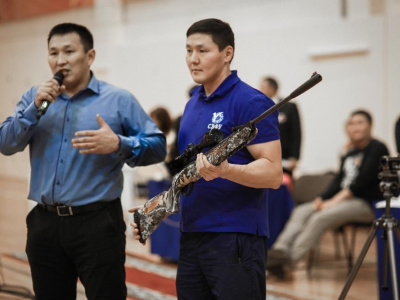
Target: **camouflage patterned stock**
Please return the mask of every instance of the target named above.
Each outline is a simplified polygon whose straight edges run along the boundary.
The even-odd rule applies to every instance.
[[[195,161],[193,161],[172,178],[172,185],[170,189],[159,194],[146,202],[143,207],[138,210],[134,213],[134,221],[138,226],[140,233],[140,242],[144,243],[161,222],[171,214],[179,212],[179,205],[181,190],[190,183],[195,182],[202,177],[197,172]],[[214,165],[218,165],[244,147],[257,135],[257,129],[250,126],[244,126],[235,131],[216,146],[207,152],[206,156],[209,162]]]

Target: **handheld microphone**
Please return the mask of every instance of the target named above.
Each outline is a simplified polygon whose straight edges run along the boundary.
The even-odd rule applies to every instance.
[[[37,115],[37,120],[39,120],[46,112],[51,102],[50,102],[47,100],[43,100],[40,107],[38,108]],[[64,75],[63,74],[60,70],[59,72],[55,73],[53,77],[58,83],[61,87],[61,85],[64,79]]]

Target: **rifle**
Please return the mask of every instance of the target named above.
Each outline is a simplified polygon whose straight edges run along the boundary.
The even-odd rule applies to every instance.
[[[147,239],[163,220],[172,214],[179,212],[180,196],[185,190],[188,185],[192,184],[202,177],[197,172],[195,161],[192,161],[172,177],[172,184],[169,190],[161,193],[146,202],[143,207],[134,212],[134,220],[139,231],[140,242],[144,244]],[[300,86],[287,97],[264,112],[259,116],[243,125],[238,126],[234,128],[231,134],[205,153],[208,161],[214,165],[218,165],[243,148],[254,139],[257,134],[256,124],[263,119],[284,105],[289,101],[305,92],[314,86],[322,80],[322,76],[314,72],[309,80],[308,80]]]

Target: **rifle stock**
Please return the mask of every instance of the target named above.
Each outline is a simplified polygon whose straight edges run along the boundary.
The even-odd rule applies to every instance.
[[[159,225],[163,220],[172,214],[179,212],[180,197],[182,189],[189,184],[195,182],[202,177],[197,172],[195,161],[194,160],[173,177],[170,189],[159,194],[147,201],[143,207],[134,212],[134,220],[139,230],[140,243],[144,243],[152,233]],[[290,100],[308,90],[322,80],[322,76],[314,72],[311,78],[298,88],[286,98],[273,106],[256,118],[243,125],[236,127],[231,135],[222,140],[218,144],[208,151],[205,154],[209,162],[214,165],[218,165],[243,148],[252,140],[256,137],[257,131],[255,124],[282,106]]]

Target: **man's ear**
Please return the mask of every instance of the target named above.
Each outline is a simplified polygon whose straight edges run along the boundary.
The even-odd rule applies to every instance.
[[[90,67],[93,62],[94,62],[96,54],[96,53],[94,49],[90,49],[92,50],[89,50],[87,54],[88,56],[88,61]]]
[[[224,50],[225,54],[225,58],[227,62],[231,62],[232,58],[233,60],[234,50],[232,46],[227,46]]]

